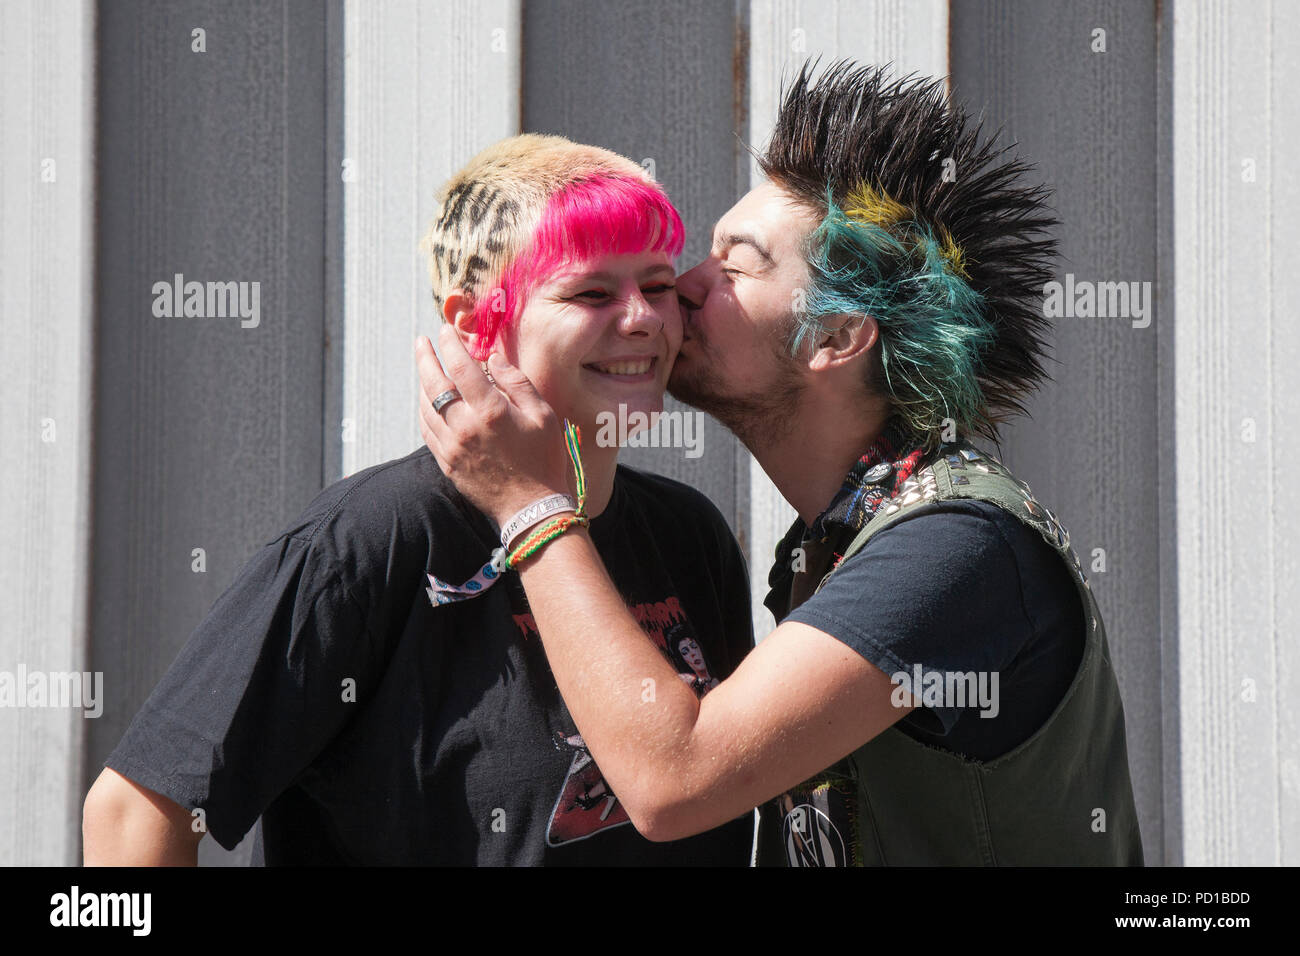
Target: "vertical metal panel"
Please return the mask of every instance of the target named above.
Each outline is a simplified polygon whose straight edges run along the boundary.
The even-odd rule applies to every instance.
[[[87,0],[21,0],[0,5],[0,220],[0,335],[5,373],[0,379],[0,446],[0,536],[0,590],[7,598],[0,618],[0,669],[17,681],[20,667],[45,674],[86,670],[86,624],[90,403],[93,174],[94,8]],[[0,718],[0,865],[70,865],[79,861],[82,743],[88,721],[82,708],[4,708]]]
[[[974,115],[986,106],[989,132],[1005,123],[1005,136],[1056,190],[1054,205],[1063,221],[1058,281],[1152,282],[1156,279],[1157,93],[1154,7],[1150,5],[989,1],[954,4],[952,16],[952,72],[955,98],[966,101]],[[1163,863],[1161,768],[1162,698],[1159,518],[1171,504],[1158,495],[1157,334],[1166,315],[1151,305],[1150,325],[1139,329],[1131,318],[1060,318],[1056,322],[1051,382],[1029,401],[1031,416],[1005,429],[1002,449],[1007,461],[1069,529],[1102,610],[1125,707],[1130,764],[1148,863]],[[1097,29],[1105,31],[1106,52],[1093,52]]]
[[[779,104],[781,83],[792,77],[807,58],[821,56],[823,64],[843,56],[865,64],[894,63],[897,77],[914,71],[933,76],[947,75],[948,6],[941,0],[908,1],[898,0],[839,0],[813,3],[802,0],[755,0],[750,11],[750,71],[749,86],[750,142],[760,150],[769,138]],[[768,591],[767,576],[776,546],[797,516],[754,460],[746,452],[749,466],[749,513],[752,603],[755,631],[760,638],[772,630],[774,621],[762,602]],[[746,189],[762,181],[756,165],[750,162]]]
[[[770,133],[782,80],[792,77],[807,58],[821,56],[823,64],[843,56],[865,64],[893,63],[899,77],[914,70],[927,75],[945,76],[948,69],[948,4],[942,0],[832,0],[755,0],[751,5],[750,79],[754,142],[760,146]]]
[[[106,711],[92,729],[86,767],[92,780],[138,708],[196,625],[250,555],[304,507],[320,487],[326,235],[326,22],[333,5],[292,1],[283,3],[106,3],[99,10],[98,206],[96,288],[99,328],[96,356],[92,661],[105,675]],[[260,320],[254,328],[237,318],[159,318],[154,315],[154,282],[171,282],[177,273],[192,281],[260,282]],[[205,839],[200,859],[229,862],[232,856]],[[205,30],[206,53],[193,50],[196,29]],[[194,549],[204,549],[206,571],[194,571]],[[248,838],[232,858],[244,859]]]
[[[1300,614],[1290,599],[1298,563],[1288,543],[1300,529],[1300,519],[1283,482],[1300,457],[1294,449],[1300,405],[1294,382],[1300,347],[1291,256],[1300,245],[1300,195],[1291,166],[1299,144],[1294,107],[1300,15],[1292,3],[1208,1],[1174,6],[1172,62],[1174,258],[1177,282],[1171,292],[1176,313],[1174,407],[1176,447],[1179,656],[1184,862],[1189,865],[1294,865],[1300,861],[1300,763],[1298,756],[1300,657],[1293,639]]]
[[[563,0],[526,5],[524,21],[524,130],[558,135],[611,149],[638,162],[653,161],[653,171],[681,213],[689,234],[680,267],[690,268],[707,254],[712,223],[738,198],[736,131],[743,121],[737,95],[744,81],[743,59],[737,59],[737,16],[731,4],[702,4],[673,0],[649,8],[635,0]],[[735,529],[742,529],[743,451],[733,437],[712,418],[707,418],[699,457],[687,458],[683,448],[625,448],[620,461],[683,481],[707,493]],[[690,411],[667,397],[665,412]]]
[[[345,267],[341,390],[331,380],[330,392],[342,391],[341,418],[325,422],[330,447],[340,437],[342,474],[408,454],[421,445],[417,414],[418,387],[412,346],[417,333],[435,338],[437,323],[426,262],[417,247],[430,223],[437,189],[480,149],[519,131],[519,80],[520,44],[518,0],[494,0],[485,3],[347,0],[344,39],[344,160],[349,174],[344,187]]]
[[[1173,4],[1161,4],[1157,18],[1157,55],[1155,83],[1157,102],[1156,152],[1156,295],[1164,303],[1156,330],[1157,476],[1156,492],[1159,504],[1157,522],[1159,572],[1161,741],[1160,787],[1162,791],[1161,814],[1163,863],[1167,866],[1183,865],[1181,765],[1178,664],[1179,652],[1176,479],[1177,446],[1174,422],[1176,312],[1172,292],[1176,276],[1173,248],[1174,215],[1173,192],[1172,40]],[[1148,836],[1148,847],[1155,841]]]

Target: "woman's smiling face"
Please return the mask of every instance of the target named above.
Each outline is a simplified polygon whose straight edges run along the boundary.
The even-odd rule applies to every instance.
[[[619,405],[625,406],[624,414],[661,412],[667,379],[682,340],[682,320],[675,289],[675,268],[667,251],[646,251],[634,254],[604,255],[577,266],[566,267],[536,285],[524,304],[517,321],[502,331],[497,346],[508,360],[521,369],[556,413],[585,428],[595,428],[600,412],[619,414]]]

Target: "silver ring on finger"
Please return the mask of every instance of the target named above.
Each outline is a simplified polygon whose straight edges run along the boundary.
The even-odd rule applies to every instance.
[[[457,389],[453,388],[443,392],[434,398],[432,402],[434,411],[441,414],[443,408],[455,401],[463,398]]]

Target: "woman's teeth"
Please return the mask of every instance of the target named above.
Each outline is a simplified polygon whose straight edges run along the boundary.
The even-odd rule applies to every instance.
[[[649,371],[654,359],[645,359],[641,361],[609,363],[605,364],[593,363],[592,367],[603,373],[619,375],[640,375]]]

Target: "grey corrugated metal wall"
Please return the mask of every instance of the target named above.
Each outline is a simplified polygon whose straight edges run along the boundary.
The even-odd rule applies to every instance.
[[[214,4],[194,1],[170,4],[108,3],[99,5],[98,62],[95,455],[90,669],[105,672],[105,715],[93,722],[85,756],[90,780],[196,624],[251,554],[297,514],[321,487],[326,248],[338,238],[326,234],[326,152],[326,12],[340,9],[311,2]],[[153,283],[189,280],[260,282],[259,319],[154,317]],[[205,52],[193,51],[195,29],[202,29]],[[195,571],[198,548],[207,570]]]
[[[1101,281],[1152,281],[1158,297],[1149,328],[1110,318],[1059,321],[1056,377],[1003,442],[1008,459],[1067,522],[1081,557],[1104,548],[1107,570],[1092,572],[1119,671],[1148,863],[1292,862],[1300,831],[1295,655],[1286,587],[1294,562],[1282,544],[1298,520],[1282,494],[1297,398],[1284,373],[1298,348],[1280,254],[1294,245],[1300,198],[1281,161],[1297,136],[1284,96],[1297,77],[1297,9],[1271,2],[1045,3],[1014,0],[745,0],[717,4],[490,0],[168,3],[20,0],[0,8],[0,163],[0,281],[5,359],[1,579],[17,610],[0,618],[0,669],[103,670],[104,716],[88,721],[69,711],[0,710],[0,863],[77,863],[81,798],[132,715],[236,569],[325,483],[416,447],[411,335],[431,328],[425,271],[415,247],[438,184],[479,147],[522,129],[564,133],[652,161],[688,221],[687,266],[703,254],[711,221],[748,187],[754,174],[733,133],[761,145],[783,71],[819,52],[952,75],[955,91],[1008,131],[1056,189],[1063,227],[1061,273]],[[741,448],[711,421],[699,460],[675,450],[632,450],[626,460],[689,480],[712,494],[748,547],[757,582],[790,512]],[[154,317],[152,285],[180,273],[188,280],[259,282],[261,321]],[[241,862],[249,840],[232,855],[204,841],[202,863]]]
[[[86,667],[91,408],[93,217],[93,101],[94,13],[89,2],[58,4],[18,3],[0,7],[0,244],[0,408],[0,537],[0,588],[8,603],[0,618],[0,671],[80,672]],[[91,721],[74,709],[5,709],[0,709],[0,863],[72,863],[77,859],[83,779],[81,755]]]
[[[1166,673],[1178,692],[1178,723],[1165,738],[1181,787],[1166,791],[1167,826],[1180,826],[1185,864],[1296,865],[1300,835],[1300,647],[1294,639],[1300,624],[1294,585],[1300,567],[1293,544],[1300,529],[1290,478],[1296,473],[1300,394],[1295,385],[1300,349],[1294,257],[1300,246],[1300,188],[1291,166],[1300,141],[1294,92],[1300,82],[1300,5],[1284,2],[1215,0],[1163,8],[1160,82],[1172,85],[1161,127],[1160,200],[1168,213],[1161,216],[1161,276],[1167,317],[1160,343],[1171,373],[1161,381],[1161,456],[1177,509],[1162,516],[1162,543],[1171,551],[1175,585],[1162,591],[1177,632],[1165,631]]]
[[[953,5],[951,71],[954,96],[987,109],[990,131],[1005,123],[1005,142],[1016,142],[1056,191],[1053,204],[1062,220],[1058,279],[1153,282],[1156,273],[1157,67],[1154,9],[1146,4],[1089,5],[982,0]],[[1005,460],[1061,518],[1086,569],[1103,615],[1124,701],[1135,794],[1148,861],[1159,862],[1169,849],[1162,825],[1162,740],[1159,498],[1157,334],[1162,322],[1136,329],[1126,318],[1063,318],[1056,321],[1054,381],[1034,396],[1030,419],[1020,419],[1004,431]],[[1092,51],[1092,29],[1106,30],[1107,53]],[[1105,550],[1105,571],[1090,558],[1095,549]]]

